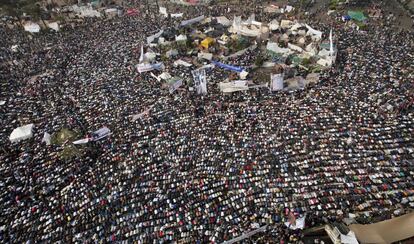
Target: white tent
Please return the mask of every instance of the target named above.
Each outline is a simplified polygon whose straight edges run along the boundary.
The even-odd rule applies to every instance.
[[[285,12],[289,13],[290,12],[294,10],[295,8],[293,6],[287,5],[285,8]]]
[[[75,4],[71,6],[72,11],[79,15],[81,17],[101,17],[101,13],[96,10],[95,10],[90,6],[79,6]]]
[[[302,27],[302,24],[298,23],[295,23],[290,29],[291,31],[295,31]]]
[[[184,61],[180,59],[178,61],[177,59],[174,63],[174,66],[179,66],[181,65],[187,67],[191,67],[192,65],[193,64]]]
[[[289,28],[294,25],[294,22],[289,20],[282,20],[280,24],[280,27],[283,28]]]
[[[9,138],[11,142],[18,142],[22,140],[28,139],[32,137],[33,137],[33,132],[34,124],[29,124],[17,128],[13,130]]]
[[[152,52],[146,52],[144,55],[147,60],[147,61],[151,61],[155,60],[155,59],[157,55],[156,53]]]
[[[13,45],[12,44],[11,49],[13,52],[17,52],[18,51],[18,47],[20,46],[17,45]]]
[[[43,140],[41,141],[46,143],[46,145],[50,145],[51,143],[51,135],[49,133],[45,132],[44,131],[44,135],[42,139]]]
[[[232,25],[232,23],[227,17],[223,16],[218,16],[220,17],[216,17],[216,19],[218,23],[224,25],[222,26],[227,26],[227,27]]]
[[[60,29],[59,24],[56,22],[51,22],[47,23],[47,26],[51,29],[56,30],[54,31],[59,31]]]
[[[246,72],[244,69],[243,71],[239,73],[239,76],[241,80],[245,80],[247,77],[249,73],[250,72]]]
[[[269,28],[271,31],[279,29],[280,26],[278,20],[276,19],[274,20],[273,20],[268,24]]]
[[[210,61],[211,59],[212,61],[213,55],[214,54],[208,53],[204,53],[200,52],[199,54],[198,52],[198,58],[201,59],[205,59]]]
[[[159,13],[165,16],[166,17],[168,17],[167,9],[164,7],[159,7]]]
[[[299,229],[303,229],[305,226],[305,217],[307,216],[302,216],[304,217],[297,218],[294,224],[292,224],[289,222],[285,222],[285,225],[289,228],[293,230]]]
[[[329,57],[325,57],[327,58],[322,58],[317,61],[317,65],[318,63],[319,65],[327,67],[332,65],[333,62],[331,58]]]
[[[178,41],[187,41],[187,36],[183,34],[182,34],[178,36],[175,36],[175,40]]]
[[[286,56],[290,54],[291,52],[292,51],[288,48],[283,48],[279,47],[277,43],[268,42],[266,47],[267,49],[267,50],[277,53],[285,54]]]
[[[183,17],[183,13],[178,13],[176,14],[171,14],[171,17],[174,18],[179,18]]]
[[[319,41],[322,37],[323,32],[322,34],[322,32],[314,29],[308,25],[307,24],[305,25],[308,29],[307,35],[311,35],[315,36]]]
[[[172,78],[172,77],[169,73],[165,72],[162,73],[162,74],[157,77],[160,79],[167,80]]]
[[[300,47],[290,43],[288,43],[288,48],[294,51],[301,52],[303,52],[303,49]]]
[[[29,22],[25,24],[24,27],[25,31],[27,31],[32,33],[36,33],[40,31],[40,27],[37,23],[31,22]]]

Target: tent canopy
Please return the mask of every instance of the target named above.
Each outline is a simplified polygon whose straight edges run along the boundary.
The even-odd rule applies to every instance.
[[[365,15],[364,16],[363,12],[359,11],[348,11],[348,15],[352,18],[350,19],[353,19],[361,22],[367,19]]]
[[[33,137],[33,132],[34,124],[29,124],[17,128],[13,130],[9,138],[11,142],[18,142],[22,140],[28,139],[32,137]]]
[[[205,38],[201,43],[201,46],[206,49],[208,49],[210,45],[214,43],[214,39],[210,37]]]
[[[357,224],[350,225],[350,229],[355,232],[357,239],[362,243],[390,243],[397,242],[401,240],[407,239],[414,236],[414,213],[410,213],[402,216],[379,222],[372,224],[365,225]]]

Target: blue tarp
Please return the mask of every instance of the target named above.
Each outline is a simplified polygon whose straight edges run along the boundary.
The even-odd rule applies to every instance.
[[[244,69],[241,67],[232,66],[230,65],[215,61],[212,61],[213,64],[222,68],[225,69],[231,70],[237,72],[242,72]]]
[[[367,19],[363,13],[364,12],[358,11],[348,11],[348,15],[353,19],[361,22],[366,20]]]

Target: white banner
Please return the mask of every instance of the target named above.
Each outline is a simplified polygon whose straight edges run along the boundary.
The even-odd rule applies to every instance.
[[[207,84],[206,73],[205,69],[199,69],[192,71],[192,72],[194,79],[194,84],[198,95],[199,94],[207,94]]]
[[[181,26],[184,26],[192,24],[199,22],[202,22],[200,21],[204,20],[205,16],[203,15],[200,16],[189,20],[183,21],[181,22]]]
[[[180,79],[176,81],[175,82],[175,83],[170,86],[169,89],[170,94],[171,94],[181,86],[182,86],[183,82],[183,81],[184,80]]]
[[[283,74],[271,74],[271,90],[274,91],[282,90],[283,88]]]
[[[107,126],[103,127],[92,133],[93,139],[95,141],[99,140],[112,134],[111,130],[107,127],[105,127]]]
[[[163,16],[168,17],[167,9],[164,7],[159,7],[159,10],[160,14],[165,15]]]
[[[163,33],[163,30],[160,30],[159,32],[151,36],[147,37],[147,44],[148,44],[152,43],[155,39],[160,37]]]

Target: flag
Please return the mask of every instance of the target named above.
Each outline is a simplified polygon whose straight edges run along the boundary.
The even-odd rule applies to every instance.
[[[141,47],[141,55],[140,53],[139,63],[143,63],[145,59],[144,51],[143,46],[142,44]]]
[[[334,52],[333,47],[333,43],[332,28],[330,31],[330,37],[329,35],[330,43],[330,55],[333,56]]]
[[[296,218],[293,212],[291,211],[290,210],[289,217],[289,221],[290,225],[295,226],[296,224]]]
[[[132,16],[137,15],[138,14],[138,10],[133,8],[131,8],[127,10],[127,15]]]

